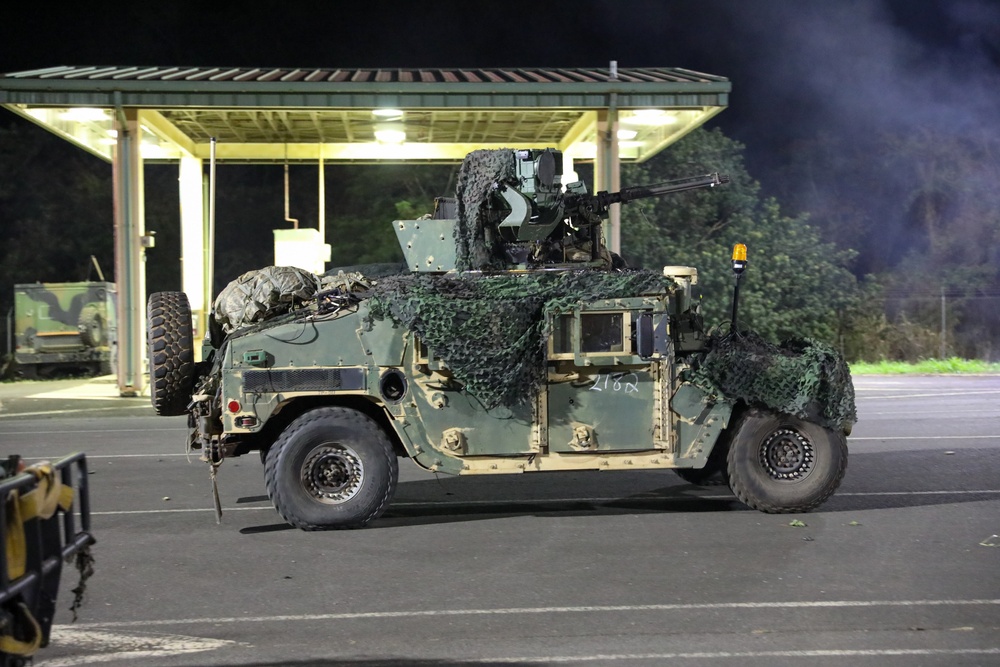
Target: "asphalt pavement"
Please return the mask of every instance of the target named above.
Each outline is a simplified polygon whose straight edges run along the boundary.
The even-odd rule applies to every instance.
[[[52,644],[34,661],[37,667],[99,664],[156,666],[469,665],[1000,665],[1000,376],[856,376],[860,420],[851,436],[849,469],[839,492],[817,511],[802,515],[767,515],[747,509],[724,487],[695,488],[668,472],[559,473],[459,478],[432,475],[402,461],[398,493],[386,514],[365,530],[309,533],[290,528],[276,514],[264,494],[262,466],[255,454],[226,461],[217,475],[224,511],[220,525],[214,518],[208,467],[185,452],[185,418],[154,416],[148,398],[118,399],[113,379],[0,384],[0,440],[2,451],[40,460],[83,450],[89,459],[96,566],[78,622],[70,623],[68,590],[76,584],[74,572],[65,572]]]

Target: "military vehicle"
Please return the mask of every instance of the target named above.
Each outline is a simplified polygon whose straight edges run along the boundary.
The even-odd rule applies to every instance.
[[[601,225],[611,205],[698,188],[722,186],[728,179],[715,174],[591,195],[582,182],[562,184],[561,153],[552,149],[475,151],[460,168],[456,197],[437,199],[434,213],[422,219],[393,222],[409,270],[380,278],[345,272],[320,276],[284,266],[245,273],[217,296],[201,362],[194,363],[190,308],[183,292],[152,293],[147,306],[152,402],[159,415],[188,414],[189,444],[215,469],[225,458],[260,452],[269,499],[286,522],[305,530],[361,527],[383,514],[397,485],[398,457],[408,457],[427,471],[471,475],[578,470],[625,471],[673,469],[691,483],[721,476],[741,502],[764,512],[803,512],[821,505],[840,484],[847,461],[846,436],[855,420],[853,387],[846,364],[832,349],[808,339],[775,346],[733,325],[728,333],[708,334],[697,308],[695,267],[631,270],[603,245]],[[738,276],[747,265],[742,250],[733,260]]]
[[[0,538],[3,544],[0,554],[0,667],[21,667],[29,663],[37,650],[48,645],[64,561],[73,563],[81,575],[70,608],[74,616],[81,604],[87,580],[93,571],[90,547],[95,541],[91,533],[86,456],[77,452],[53,463],[41,462],[26,466],[19,456],[7,456],[0,464]]]
[[[18,284],[14,286],[15,315],[14,336],[14,360],[20,375],[29,378],[48,375],[57,370],[81,370],[97,375],[105,375],[112,372],[112,349],[116,336],[115,302],[116,292],[114,283],[102,282],[71,282],[67,283],[46,283]]]

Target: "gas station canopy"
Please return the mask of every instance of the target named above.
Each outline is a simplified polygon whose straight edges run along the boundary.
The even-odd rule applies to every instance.
[[[628,162],[645,160],[727,107],[730,82],[725,78],[678,68],[611,68],[606,69],[305,69],[138,67],[55,67],[0,76],[0,104],[110,162],[114,149],[114,110],[124,108],[140,108],[143,160],[175,160],[186,156],[208,159],[210,138],[218,140],[216,160],[260,162],[326,161],[330,163],[393,161],[458,162],[474,148],[557,147],[576,161],[596,159],[599,111],[616,113],[619,158]]]
[[[204,163],[229,162],[318,164],[320,181],[319,230],[307,230],[319,245],[325,243],[324,164],[392,162],[457,163],[475,149],[556,148],[563,152],[563,174],[574,174],[574,162],[593,162],[594,190],[618,190],[620,161],[644,161],[723,110],[728,105],[728,79],[679,68],[618,68],[613,60],[608,68],[405,69],[287,69],[200,67],[57,67],[0,75],[0,102],[2,106],[112,163],[114,174],[118,384],[123,396],[136,395],[144,390],[145,294],[144,251],[154,240],[144,232],[143,163],[164,162],[179,164],[182,253],[182,290],[188,295],[198,331],[205,331],[213,296],[214,206],[206,207]],[[618,207],[611,209],[606,235],[610,250],[620,252]]]

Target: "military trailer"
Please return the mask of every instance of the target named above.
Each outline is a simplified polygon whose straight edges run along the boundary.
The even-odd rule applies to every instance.
[[[721,478],[742,502],[763,512],[804,512],[821,505],[839,486],[847,463],[846,437],[856,419],[850,372],[840,355],[818,341],[800,340],[774,345],[734,325],[727,332],[709,333],[698,311],[696,268],[631,269],[604,245],[601,224],[611,206],[636,199],[724,185],[727,177],[714,174],[590,195],[582,182],[563,184],[558,150],[476,150],[462,162],[455,198],[440,198],[431,216],[393,222],[408,270],[376,278],[357,271],[318,276],[288,267],[271,267],[243,275],[217,296],[201,362],[194,362],[190,307],[182,291],[151,294],[148,310],[152,402],[159,415],[188,414],[189,444],[215,469],[224,459],[256,452],[262,457],[266,490],[276,510],[288,523],[306,530],[362,527],[385,512],[397,484],[398,457],[408,457],[425,470],[460,475],[475,475],[580,470],[608,471],[673,470],[693,484]],[[733,259],[737,272],[747,265],[741,253]]]
[[[72,282],[68,283],[47,283],[17,284],[14,288],[15,313],[14,336],[14,360],[21,375],[30,378],[48,375],[58,370],[80,370],[97,375],[112,373],[112,347],[116,338],[115,300],[116,292],[114,283],[102,282]]]

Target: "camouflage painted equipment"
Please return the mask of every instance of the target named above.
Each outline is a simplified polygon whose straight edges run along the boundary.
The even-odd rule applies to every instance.
[[[77,283],[40,283],[15,285],[15,360],[23,373],[30,376],[60,367],[85,367],[96,373],[111,373],[111,349],[116,337],[115,314],[115,284],[105,282],[81,282]]]

